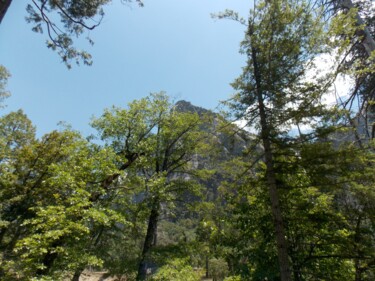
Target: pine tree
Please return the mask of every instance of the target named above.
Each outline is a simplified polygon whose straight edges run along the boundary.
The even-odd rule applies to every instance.
[[[320,87],[306,80],[306,73],[315,55],[321,51],[322,41],[322,29],[320,18],[307,3],[300,1],[260,1],[251,12],[246,37],[242,45],[243,51],[248,56],[248,61],[242,75],[232,84],[238,92],[234,97],[232,104],[237,113],[245,119],[249,124],[257,129],[264,149],[265,176],[264,180],[268,189],[269,197],[273,220],[273,225],[276,241],[281,281],[292,280],[285,225],[282,213],[282,204],[279,193],[283,187],[280,182],[276,162],[277,156],[287,147],[293,144],[290,132],[292,126],[300,127],[299,125],[308,123],[315,118],[320,118],[324,112],[324,106],[320,104],[321,91]]]

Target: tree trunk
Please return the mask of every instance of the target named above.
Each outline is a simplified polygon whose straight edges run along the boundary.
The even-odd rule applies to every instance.
[[[361,229],[362,217],[360,214],[357,219],[354,237],[354,244],[356,245],[360,245],[361,241]],[[354,262],[355,270],[355,281],[362,281],[362,273],[361,262],[359,258],[355,258]],[[356,247],[355,252],[356,250],[356,255],[361,256],[362,254],[362,252]]]
[[[63,245],[64,237],[63,235],[60,239],[57,240],[52,243],[51,248],[45,255],[42,262],[43,266],[44,266],[43,269],[39,269],[36,271],[36,275],[38,276],[42,276],[47,275],[50,271],[55,261],[58,257],[58,253],[51,250]]]
[[[375,41],[370,32],[364,21],[357,12],[356,17],[357,25],[362,27],[357,30],[358,35],[363,36],[363,41],[361,42],[365,49],[369,57],[371,54],[375,49]],[[353,8],[354,8],[354,6],[352,0],[339,0],[338,2],[337,0],[338,8],[341,9],[349,10]]]
[[[146,280],[147,274],[147,264],[149,255],[153,247],[156,243],[157,231],[157,224],[158,224],[160,204],[158,199],[156,199],[153,204],[151,212],[149,218],[148,226],[143,249],[140,263],[139,264],[137,276],[137,281]]]
[[[251,52],[254,69],[254,74],[256,82],[256,91],[259,113],[261,129],[261,137],[264,148],[266,168],[266,177],[268,188],[271,205],[271,209],[273,217],[273,221],[276,238],[278,257],[281,281],[292,281],[291,272],[289,263],[287,241],[286,241],[284,228],[279,199],[277,182],[276,179],[276,174],[274,168],[273,151],[271,145],[271,136],[269,120],[268,120],[265,108],[262,90],[261,76],[257,62],[257,51],[253,47]]]
[[[36,271],[36,275],[38,276],[42,276],[47,275],[50,271],[53,265],[55,260],[57,259],[58,255],[55,251],[54,253],[48,252],[44,257],[42,262],[44,266],[44,268],[43,269],[39,269]]]
[[[266,172],[266,176],[268,187],[269,193],[274,224],[274,228],[276,236],[278,255],[280,270],[281,281],[291,281],[291,276],[289,264],[288,251],[287,242],[285,238],[285,234],[281,212],[280,203],[277,187],[276,179],[276,175],[274,169],[273,154],[267,128],[265,132],[263,130],[268,127],[264,127],[267,121],[261,117],[264,113],[260,115],[262,126],[262,140],[265,151]],[[261,108],[263,105],[258,106]]]
[[[206,255],[205,262],[206,271],[205,274],[205,278],[209,278],[209,259],[208,255]]]
[[[293,271],[294,281],[302,281],[303,279],[301,273],[301,266],[298,264],[293,263],[293,261],[292,259]]]
[[[79,281],[80,276],[82,273],[84,269],[85,268],[78,268],[75,272],[73,276],[71,281]]]
[[[7,229],[4,227],[5,228],[0,228],[0,247],[1,247],[3,239],[5,235]]]
[[[16,228],[15,233],[14,233],[12,238],[11,239],[5,246],[5,253],[11,253],[13,250],[17,242],[20,237],[22,232],[21,225],[17,225]]]
[[[359,259],[355,259],[355,281],[362,281],[362,270],[360,266],[360,261]]]
[[[0,23],[1,23],[10,5],[12,1],[13,0],[0,0]]]

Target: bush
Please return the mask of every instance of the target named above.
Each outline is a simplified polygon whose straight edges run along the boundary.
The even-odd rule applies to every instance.
[[[237,275],[235,276],[230,276],[225,278],[224,281],[242,281],[241,276]]]
[[[229,271],[228,265],[226,261],[223,259],[219,259],[213,258],[215,259],[210,259],[209,264],[209,273],[213,279],[213,281],[222,281],[228,275]]]
[[[158,270],[156,274],[150,279],[153,281],[200,281],[200,276],[199,272],[194,271],[194,270],[188,263],[186,259],[181,259],[177,258],[172,260]]]

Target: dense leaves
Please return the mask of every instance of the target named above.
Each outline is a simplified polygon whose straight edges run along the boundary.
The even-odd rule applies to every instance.
[[[65,130],[60,132],[56,131],[46,135],[40,140],[34,138],[34,129],[25,115],[21,111],[4,116],[1,120],[1,142],[7,144],[2,151],[1,160],[1,245],[3,256],[1,261],[3,278],[12,278],[16,275],[25,278],[46,273],[59,276],[67,270],[73,270],[80,266],[88,264],[100,264],[100,258],[91,253],[90,247],[95,237],[95,229],[96,225],[109,226],[115,223],[126,223],[123,217],[114,210],[109,209],[98,202],[93,202],[91,195],[97,193],[104,194],[101,183],[108,176],[118,171],[113,162],[114,154],[109,150],[99,150],[85,140],[76,132]]]

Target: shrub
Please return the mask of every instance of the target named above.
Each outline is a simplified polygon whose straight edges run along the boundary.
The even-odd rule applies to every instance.
[[[177,258],[172,260],[158,270],[156,274],[150,279],[153,281],[200,281],[200,276],[199,272],[194,271],[194,270],[188,263],[186,259]]]
[[[214,281],[222,281],[228,275],[229,271],[227,262],[223,259],[219,259],[213,258],[215,259],[210,259],[209,264],[209,272]]]
[[[225,278],[224,281],[242,281],[242,280],[241,276],[237,275],[235,276],[230,276]]]

